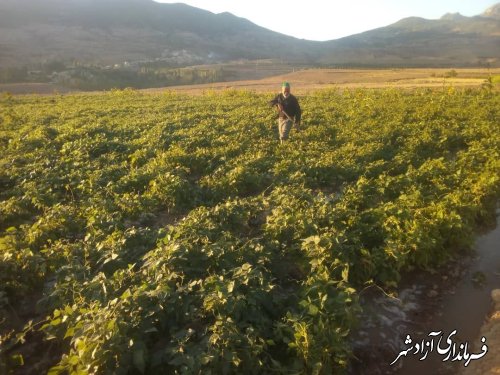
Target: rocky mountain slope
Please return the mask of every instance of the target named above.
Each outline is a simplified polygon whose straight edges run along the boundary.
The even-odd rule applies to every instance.
[[[134,61],[161,61],[176,67],[240,59],[259,59],[274,58],[314,65],[381,66],[439,66],[500,65],[500,3],[475,17],[465,17],[458,14],[447,14],[437,21],[414,17],[407,18],[388,26],[332,41],[320,42],[302,40],[271,31],[228,13],[216,14],[182,4],[162,4],[146,0],[0,0],[0,67],[41,64],[50,61],[69,63],[106,65]]]

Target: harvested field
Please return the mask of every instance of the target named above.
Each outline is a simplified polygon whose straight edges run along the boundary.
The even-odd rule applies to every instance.
[[[454,87],[479,87],[484,84],[488,77],[500,77],[500,68],[491,69],[481,68],[453,69],[430,69],[305,69],[286,74],[278,75],[261,79],[251,80],[242,80],[193,85],[172,86],[159,88],[155,88],[140,90],[146,92],[159,92],[167,90],[171,90],[188,94],[200,94],[206,91],[213,90],[219,91],[228,89],[247,90],[259,92],[266,92],[279,90],[280,83],[285,80],[291,82],[293,93],[304,94],[318,89],[333,88],[396,88],[409,89],[425,87],[436,88],[453,86]],[[20,83],[18,84],[0,84],[0,92],[8,92],[12,94],[49,94],[74,92],[76,91],[49,83]]]
[[[409,89],[423,87],[432,87],[437,88],[445,86],[464,87],[480,87],[488,77],[500,75],[500,69],[479,69],[399,69],[375,70],[322,69],[309,69],[257,80],[247,80],[196,85],[174,86],[166,88],[150,89],[145,91],[159,92],[167,89],[192,94],[201,93],[207,90],[244,89],[260,92],[276,91],[282,81],[290,81],[294,93],[303,94],[314,90],[328,88],[396,88]]]

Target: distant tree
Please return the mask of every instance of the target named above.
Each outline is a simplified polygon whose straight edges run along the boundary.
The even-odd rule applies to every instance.
[[[0,82],[5,83],[7,83],[24,82],[28,80],[28,71],[27,67],[6,67],[0,69]]]
[[[54,72],[58,72],[62,71],[66,69],[66,65],[61,61],[56,60],[52,60],[42,64],[42,66],[41,70],[45,73],[49,74]]]
[[[445,78],[450,78],[459,76],[458,75],[458,73],[453,69],[445,73]]]

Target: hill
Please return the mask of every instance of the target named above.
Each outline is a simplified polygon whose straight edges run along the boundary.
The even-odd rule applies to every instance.
[[[431,20],[415,17],[405,18],[391,25],[329,42],[326,49],[330,53],[325,57],[321,57],[320,62],[327,64],[355,64],[361,61],[363,65],[370,66],[378,65],[415,66],[476,66],[485,65],[498,66],[500,62],[500,20],[499,15],[500,3],[486,11],[482,15],[473,17],[466,17],[459,14],[447,14],[438,20]]]
[[[307,58],[316,43],[304,41],[268,30],[229,13],[216,14],[183,4],[162,4],[149,0],[68,0],[47,0],[43,2],[32,0],[3,0],[0,4],[0,44],[3,51],[0,61],[0,66],[15,65],[20,61],[34,63],[50,60],[77,60],[85,63],[110,64],[128,61],[161,59],[174,65],[182,66],[241,58],[250,59],[277,57]]]
[[[438,20],[410,17],[388,26],[332,41],[318,42],[299,39],[271,31],[229,13],[216,14],[183,4],[162,4],[149,0],[46,0],[42,2],[33,0],[0,0],[0,82],[51,82],[76,89],[96,89],[131,86],[140,88],[234,80],[236,75],[220,67],[183,70],[178,68],[203,64],[213,64],[241,60],[272,60],[274,64],[291,64],[303,66],[368,67],[439,67],[500,66],[500,31],[499,4],[474,17],[467,17],[456,14],[447,14]],[[254,79],[260,77],[252,76],[241,79]]]

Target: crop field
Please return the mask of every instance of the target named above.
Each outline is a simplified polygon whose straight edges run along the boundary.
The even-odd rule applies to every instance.
[[[0,373],[101,374],[322,374],[347,372],[352,355],[348,341],[359,311],[358,293],[373,284],[388,290],[397,286],[402,274],[413,269],[434,269],[471,245],[476,228],[492,219],[500,194],[500,95],[488,89],[417,89],[412,91],[355,89],[315,91],[299,98],[303,111],[302,131],[292,130],[290,142],[278,145],[275,111],[267,105],[273,94],[230,90],[194,96],[171,92],[146,93],[126,90],[103,93],[38,96],[0,96]]]

